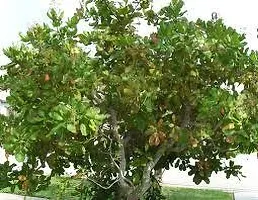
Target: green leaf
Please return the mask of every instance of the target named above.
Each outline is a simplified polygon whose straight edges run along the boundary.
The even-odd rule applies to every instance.
[[[16,154],[15,155],[15,159],[19,162],[23,162],[25,159],[25,154],[21,152],[20,152]]]
[[[37,134],[36,133],[32,133],[30,136],[30,140],[35,140],[33,141],[37,140]]]
[[[49,113],[49,116],[53,119],[58,121],[62,121],[63,119],[63,117],[59,114],[56,112],[53,112]]]
[[[86,126],[84,124],[80,124],[80,130],[83,136],[86,136],[87,135]]]
[[[123,92],[124,92],[125,95],[129,96],[133,96],[134,94],[134,92],[129,88],[124,88]]]
[[[71,28],[77,27],[76,26],[78,23],[80,19],[77,15],[75,15],[68,21],[67,25]]]
[[[189,176],[191,176],[196,173],[196,170],[195,169],[191,169],[188,173]]]
[[[65,127],[65,123],[64,122],[59,124],[58,125],[51,129],[51,131],[45,136],[48,137],[52,135],[55,135],[59,129],[63,127],[64,129]]]
[[[92,131],[95,132],[96,130],[96,125],[95,121],[91,119],[90,122],[89,126]]]
[[[73,133],[77,133],[76,126],[73,124],[67,124],[67,130]]]
[[[180,159],[178,159],[175,164],[175,168],[178,168],[180,163]]]
[[[153,103],[150,98],[147,98],[145,102],[144,103],[145,107],[147,111],[148,112],[152,112],[153,110]]]
[[[193,178],[194,183],[198,185],[201,183],[202,179],[202,178],[199,174],[195,174]]]
[[[40,117],[34,116],[27,116],[27,118],[25,119],[29,120],[27,121],[33,124],[36,123],[40,122],[44,120],[45,119]]]

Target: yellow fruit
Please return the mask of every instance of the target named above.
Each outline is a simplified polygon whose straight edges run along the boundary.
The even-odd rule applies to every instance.
[[[153,134],[152,134],[149,139],[149,142],[150,146],[158,146],[160,143],[160,139],[157,133]]]
[[[18,178],[18,180],[22,182],[26,181],[27,177],[26,179],[26,176],[23,175],[19,175]]]

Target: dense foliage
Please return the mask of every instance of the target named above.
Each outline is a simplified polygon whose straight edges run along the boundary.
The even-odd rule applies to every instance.
[[[68,21],[63,21],[62,13],[50,9],[48,16],[53,24],[34,25],[22,36],[20,44],[5,49],[5,54],[12,62],[2,67],[7,73],[0,79],[0,89],[10,91],[7,101],[10,109],[10,116],[1,116],[0,145],[24,165],[21,170],[13,170],[8,162],[0,166],[1,177],[5,177],[1,182],[0,187],[17,186],[29,192],[40,190],[47,186],[51,176],[64,174],[64,169],[72,164],[84,178],[92,183],[92,187],[79,187],[80,191],[90,192],[93,199],[113,198],[120,199],[161,199],[159,184],[155,171],[172,167],[187,171],[189,175],[193,175],[193,181],[198,184],[202,181],[208,182],[212,172],[225,171],[227,177],[241,175],[241,166],[235,165],[233,161],[224,162],[238,153],[249,153],[256,150],[258,137],[257,108],[257,53],[247,49],[244,35],[239,34],[233,29],[224,25],[222,20],[204,22],[200,19],[195,22],[187,20],[182,12],[183,2],[179,0],[172,1],[170,5],[157,12],[153,12],[151,0],[139,0],[132,2],[125,0],[119,3],[108,0],[90,0],[85,2]],[[144,38],[137,34],[134,23],[139,19],[144,19],[148,24],[156,27],[158,31]],[[81,33],[77,31],[78,23],[86,21],[92,29]],[[47,163],[52,171],[50,177],[44,176],[42,170]],[[92,57],[87,50],[89,45],[97,51]],[[237,86],[240,82],[245,87],[243,91],[237,91]],[[220,87],[225,83],[230,90]]]

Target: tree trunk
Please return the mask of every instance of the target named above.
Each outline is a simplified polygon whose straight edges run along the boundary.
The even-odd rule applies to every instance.
[[[138,191],[135,191],[132,187],[128,186],[120,186],[119,191],[117,191],[118,193],[115,198],[117,200],[139,200],[140,198],[137,192]]]

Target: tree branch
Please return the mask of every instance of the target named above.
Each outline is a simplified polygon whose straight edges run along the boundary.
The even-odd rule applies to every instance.
[[[112,141],[110,137],[108,137],[110,140],[109,154],[112,161],[115,166],[119,171],[120,175],[120,178],[125,180],[130,186],[133,186],[133,183],[128,179],[127,179],[121,171],[120,167],[119,166],[116,162],[113,156],[112,155],[112,150],[111,152],[112,148],[111,150],[112,142]]]
[[[215,126],[213,130],[213,132],[216,132],[221,126],[223,124],[223,120],[219,120],[217,124]]]
[[[173,141],[169,140],[168,140],[160,146],[155,155],[153,159],[154,160],[149,161],[146,166],[144,170],[142,180],[142,184],[138,186],[137,190],[137,194],[141,197],[145,195],[146,191],[147,192],[151,185],[151,173],[154,168],[160,159],[164,154],[166,151],[173,152],[181,152],[183,149],[175,147],[176,148],[172,148],[174,143]]]
[[[151,173],[154,168],[158,162],[170,145],[167,142],[162,144],[156,153],[153,160],[149,161],[146,166],[144,170],[142,180],[142,184],[139,186],[138,191],[139,196],[143,197],[146,192],[147,192],[151,185]]]
[[[108,186],[104,186],[99,183],[96,181],[88,177],[87,176],[87,180],[91,181],[92,182],[103,189],[108,190],[109,189],[115,184],[119,181],[120,181],[120,178],[116,180]]]
[[[191,106],[187,101],[183,106],[183,116],[181,124],[182,129],[183,128],[188,128],[190,126],[192,110]]]
[[[114,160],[112,156],[112,154],[110,154],[111,158],[115,165],[118,166],[119,174],[120,178],[120,185],[122,185],[124,187],[128,186],[128,182],[129,183],[132,185],[131,181],[125,178],[126,166],[126,160],[125,153],[124,142],[120,136],[118,131],[117,114],[115,110],[111,108],[110,110],[111,118],[111,125],[113,134],[117,142],[118,142],[120,154],[120,160],[119,167],[117,164]]]

